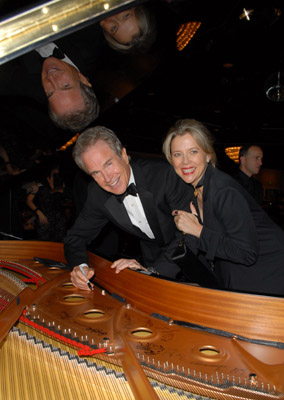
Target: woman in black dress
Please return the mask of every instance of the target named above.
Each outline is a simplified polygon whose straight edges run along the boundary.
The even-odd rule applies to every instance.
[[[38,240],[49,241],[62,242],[67,230],[67,226],[69,219],[68,210],[71,207],[72,199],[70,195],[66,190],[62,175],[57,167],[51,169],[47,176],[47,183],[40,185],[34,185],[32,191],[27,196],[26,202],[29,207],[34,213],[36,217],[35,220],[35,226]]]
[[[184,240],[187,247],[209,268],[213,269],[223,288],[233,290],[266,294],[284,295],[284,231],[274,223],[250,195],[230,176],[216,168],[216,156],[211,135],[203,124],[194,120],[186,119],[177,121],[175,125],[171,128],[163,144],[163,151],[178,175],[187,183],[192,194],[192,200],[189,205],[189,211],[174,210],[173,215],[177,228],[184,233]]]

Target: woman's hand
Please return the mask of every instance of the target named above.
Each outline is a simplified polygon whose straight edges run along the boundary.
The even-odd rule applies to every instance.
[[[190,206],[191,213],[185,211],[179,210],[175,210],[171,213],[174,217],[174,221],[176,225],[177,229],[181,231],[186,234],[190,234],[197,237],[200,237],[203,226],[199,223],[198,216],[197,212],[192,202],[191,201]]]
[[[44,213],[40,210],[38,210],[40,209],[36,210],[36,213],[38,217],[40,225],[46,225],[48,224],[48,220]]]
[[[25,171],[27,170],[25,169],[20,169],[16,167],[15,169],[9,161],[7,164],[6,162],[6,168],[9,175],[11,175],[15,176],[20,174]]]
[[[147,271],[147,269],[145,268],[139,263],[134,259],[120,259],[116,261],[111,265],[111,268],[115,268],[115,272],[118,273],[125,269],[125,268],[129,268],[135,270],[143,270]]]

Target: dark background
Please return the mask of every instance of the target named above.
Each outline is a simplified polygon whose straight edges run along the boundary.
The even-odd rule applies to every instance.
[[[281,0],[229,1],[154,0],[148,1],[134,1],[133,5],[144,3],[156,17],[158,29],[157,42],[147,54],[125,55],[119,54],[107,46],[98,23],[89,26],[62,38],[70,47],[77,43],[84,48],[91,61],[86,67],[90,73],[95,91],[101,106],[101,115],[92,125],[104,125],[115,130],[129,152],[161,155],[162,140],[170,126],[179,118],[195,118],[206,124],[213,134],[220,167],[227,171],[234,167],[224,152],[225,147],[254,142],[264,149],[264,168],[283,170],[284,130],[283,101],[273,101],[266,96],[266,89],[275,83],[274,75],[280,72],[282,86],[284,73],[283,58],[284,18],[284,4]],[[74,135],[54,127],[47,115],[47,106],[41,86],[39,74],[33,73],[26,76],[25,64],[28,54],[0,66],[0,114],[1,120],[0,141],[10,148],[14,164],[28,170],[16,177],[3,174],[0,178],[1,190],[5,200],[1,204],[3,210],[10,202],[11,191],[33,177],[41,175],[44,162],[50,157],[58,157],[65,170],[67,180],[71,186],[75,168],[71,155],[72,146],[63,152],[56,151]],[[201,26],[183,52],[176,49],[176,32],[181,23],[200,20]],[[2,18],[16,9],[27,6],[26,2],[1,0],[0,11]],[[40,164],[31,163],[30,156],[39,147],[41,151]],[[250,21],[239,18],[244,9],[253,10]],[[11,219],[11,211],[4,216]]]
[[[132,56],[119,55],[107,47],[96,25],[97,42],[94,42],[94,71],[96,71],[95,89],[101,104],[102,114],[95,124],[102,123],[115,129],[129,149],[136,151],[160,152],[162,139],[167,130],[176,119],[188,117],[198,119],[206,123],[215,135],[217,151],[222,152],[225,146],[254,141],[263,146],[265,151],[265,167],[282,168],[284,124],[283,119],[283,102],[270,101],[265,94],[265,85],[275,72],[281,71],[284,75],[283,58],[283,40],[284,36],[283,9],[283,2],[278,0],[236,1],[177,1],[167,2],[162,0],[145,2],[156,16],[159,30],[158,41],[149,54]],[[201,22],[201,27],[186,48],[180,52],[175,48],[175,32],[180,23],[196,20]],[[51,126],[47,132],[47,127],[35,122],[35,132],[30,133],[48,143],[52,149],[60,147],[71,135],[66,132],[59,132]],[[244,9],[253,10],[250,21],[239,18]],[[1,2],[1,12],[4,16],[11,6],[8,2]],[[11,124],[11,113],[2,111],[1,120],[8,119],[7,125]],[[24,96],[31,97],[26,87]],[[226,63],[232,64],[231,68],[224,67]],[[13,119],[18,118],[13,111]],[[4,97],[2,104],[7,102]]]

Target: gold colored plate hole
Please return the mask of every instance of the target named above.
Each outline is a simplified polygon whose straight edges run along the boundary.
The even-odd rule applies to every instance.
[[[209,355],[214,356],[219,355],[220,351],[218,349],[210,347],[204,347],[199,350],[203,355]]]
[[[73,295],[65,296],[64,299],[66,302],[74,303],[76,302],[80,302],[86,299],[82,296],[75,294],[71,294]]]
[[[153,334],[152,331],[146,328],[139,328],[137,329],[136,329],[131,332],[133,336],[143,338],[151,336]]]
[[[96,319],[104,316],[106,314],[103,311],[99,310],[91,310],[89,311],[84,313],[84,317],[90,319]]]
[[[67,288],[72,288],[75,286],[71,283],[73,282],[67,282],[63,284],[62,283],[62,287]]]

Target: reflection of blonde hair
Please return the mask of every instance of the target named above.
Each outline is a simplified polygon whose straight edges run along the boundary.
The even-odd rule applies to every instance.
[[[132,39],[129,43],[125,44],[120,43],[113,38],[109,33],[103,30],[104,35],[106,40],[111,48],[121,53],[143,53],[148,51],[152,46],[156,39],[156,22],[154,17],[149,12],[144,6],[139,6],[134,8],[135,17],[136,17],[140,32],[139,36],[132,37]]]
[[[182,120],[178,120],[173,127],[171,127],[163,143],[163,151],[166,157],[170,164],[172,164],[171,147],[171,143],[173,139],[177,136],[182,136],[188,133],[191,134],[201,148],[206,154],[210,156],[210,160],[213,166],[216,166],[217,160],[216,154],[213,145],[213,138],[208,130],[202,123],[197,121],[193,119],[186,119]]]

